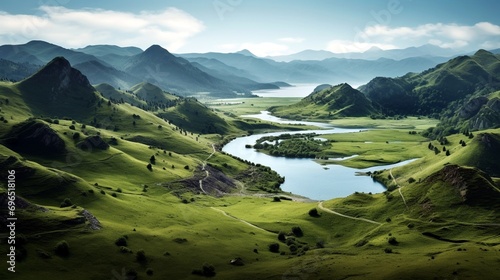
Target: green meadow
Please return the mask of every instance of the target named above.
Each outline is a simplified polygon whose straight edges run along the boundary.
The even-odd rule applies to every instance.
[[[500,131],[496,129],[474,132],[473,138],[458,134],[449,136],[446,145],[430,140],[417,133],[436,124],[435,120],[409,117],[401,120],[374,120],[366,118],[333,119],[332,125],[372,129],[356,133],[321,135],[332,142],[326,153],[332,157],[358,155],[354,158],[338,162],[347,166],[364,167],[420,158],[410,164],[375,174],[373,178],[386,184],[387,191],[379,194],[355,193],[349,196],[320,202],[283,193],[274,187],[281,178],[273,171],[230,156],[216,149],[225,139],[253,131],[298,128],[265,123],[254,123],[237,117],[243,114],[253,114],[277,104],[294,103],[297,99],[257,98],[236,100],[237,104],[208,104],[215,111],[188,102],[181,107],[164,110],[160,115],[126,104],[108,103],[103,97],[102,105],[78,112],[75,118],[41,114],[24,101],[23,91],[16,84],[2,83],[0,87],[1,115],[7,121],[1,125],[0,170],[16,170],[16,216],[18,220],[16,231],[16,274],[1,269],[0,279],[204,279],[209,276],[219,279],[491,279],[500,272],[500,248],[498,194],[497,153]],[[36,124],[51,132],[46,135],[62,140],[65,152],[54,155],[46,155],[40,142],[36,153],[27,153],[8,143]],[[185,121],[200,115],[221,126],[213,126],[221,131],[203,132],[202,126]],[[95,135],[108,144],[108,148],[81,148],[81,142]],[[493,179],[474,168],[490,166]],[[6,198],[7,186],[4,179],[0,184],[0,196]],[[9,248],[1,246],[0,255],[6,256]],[[439,154],[428,148],[429,143],[439,148]],[[8,234],[1,230],[3,246]],[[59,249],[64,242],[68,244],[68,251]]]

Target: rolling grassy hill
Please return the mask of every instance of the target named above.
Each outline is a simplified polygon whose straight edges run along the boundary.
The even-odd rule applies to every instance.
[[[447,108],[451,102],[464,99],[469,95],[490,93],[500,79],[500,62],[498,57],[484,50],[480,50],[471,56],[459,56],[437,66],[417,74],[413,72],[398,78],[377,78],[359,88],[369,99],[380,106],[384,113],[391,114],[426,114],[439,113]]]
[[[367,116],[377,112],[368,99],[360,92],[354,89],[349,84],[341,84],[339,85],[330,87],[312,93],[295,104],[282,107],[275,107],[268,109],[275,115],[287,118],[296,119],[323,119],[345,117],[356,117]]]

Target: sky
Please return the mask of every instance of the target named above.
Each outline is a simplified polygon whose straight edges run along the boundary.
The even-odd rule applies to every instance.
[[[145,49],[154,44],[158,44],[174,53],[235,52],[246,48],[258,56],[275,56],[296,53],[306,49],[325,50],[337,53],[362,52],[374,47],[385,49],[405,48],[430,44],[459,51],[473,51],[481,48],[488,49],[500,48],[500,1],[494,0],[300,0],[168,0],[164,1],[148,0],[135,1],[127,0],[107,0],[1,0],[0,5],[0,44],[23,44],[32,40],[42,40],[68,48],[80,48],[89,45],[106,44],[122,46],[135,46]]]

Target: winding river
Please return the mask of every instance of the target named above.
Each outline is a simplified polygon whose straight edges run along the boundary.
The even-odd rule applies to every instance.
[[[264,136],[279,135],[285,133],[313,133],[321,134],[344,133],[355,133],[360,131],[360,129],[352,129],[336,128],[324,123],[293,121],[277,118],[264,111],[257,115],[249,115],[244,117],[251,117],[281,123],[300,124],[315,125],[324,129],[322,130],[311,130],[292,132],[279,132],[253,135],[237,138],[225,145],[222,150],[228,153],[251,162],[263,164],[270,167],[281,175],[285,177],[285,182],[281,187],[283,191],[289,192],[316,200],[325,200],[334,198],[347,196],[355,192],[376,193],[382,192],[386,189],[379,183],[374,181],[368,176],[356,176],[356,172],[363,172],[387,169],[397,166],[403,165],[411,161],[404,161],[396,164],[374,167],[363,169],[355,169],[335,164],[327,165],[321,165],[310,159],[276,157],[267,155],[250,148],[244,148],[246,144],[254,145],[256,140]]]

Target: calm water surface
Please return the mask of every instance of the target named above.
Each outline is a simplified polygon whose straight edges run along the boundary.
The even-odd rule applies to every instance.
[[[380,183],[373,181],[371,177],[367,176],[356,176],[356,172],[363,172],[387,169],[394,167],[403,165],[412,161],[410,160],[390,165],[373,167],[364,169],[356,169],[334,164],[328,165],[321,165],[315,162],[311,159],[304,159],[277,157],[270,156],[245,147],[246,144],[254,145],[258,139],[264,136],[279,135],[285,133],[295,134],[298,133],[316,133],[321,134],[344,133],[355,133],[360,131],[360,129],[353,129],[335,128],[328,124],[311,122],[293,121],[277,118],[264,111],[260,114],[247,116],[280,123],[285,123],[315,125],[324,129],[290,132],[283,132],[260,134],[237,138],[223,147],[223,151],[254,163],[268,166],[279,173],[280,175],[285,177],[285,182],[281,187],[283,191],[289,192],[317,200],[325,200],[334,198],[347,196],[357,191],[368,193],[368,192],[377,193],[385,191],[385,189]],[[365,144],[369,144],[368,140]]]

